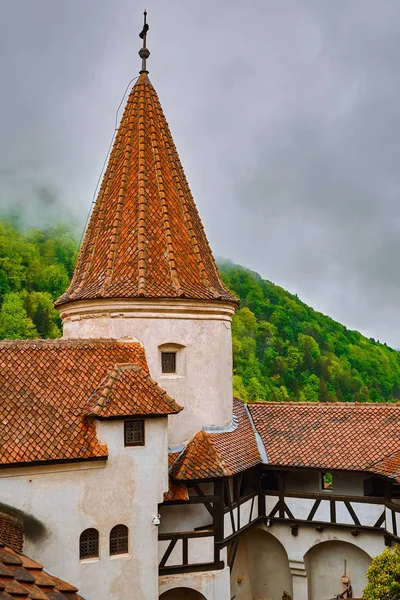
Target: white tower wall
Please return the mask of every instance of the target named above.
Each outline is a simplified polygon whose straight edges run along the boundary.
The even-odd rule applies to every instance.
[[[139,340],[144,346],[151,376],[155,379],[162,388],[184,408],[182,412],[169,418],[169,445],[179,444],[187,440],[204,426],[224,427],[232,422],[232,354],[231,321],[234,310],[234,305],[215,301],[211,302],[174,300],[105,300],[75,302],[63,306],[60,311],[63,322],[63,338],[112,338],[121,340],[128,338]],[[176,351],[176,374],[163,374],[161,368],[161,351]]]

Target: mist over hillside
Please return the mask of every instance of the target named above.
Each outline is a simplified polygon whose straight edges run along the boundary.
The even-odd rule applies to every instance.
[[[296,296],[262,278],[256,273],[222,258],[217,260],[225,283],[240,299],[240,306],[235,313],[232,325],[234,368],[234,393],[246,400],[317,401],[348,401],[373,402],[396,401],[400,398],[400,353],[372,339],[367,338],[309,307]],[[0,221],[0,339],[41,338],[61,336],[61,323],[52,302],[67,288],[73,272],[81,233],[72,223],[52,224],[39,228],[23,228],[29,216],[16,213]],[[55,220],[56,205],[51,198],[42,197],[41,202],[47,202],[50,223]]]

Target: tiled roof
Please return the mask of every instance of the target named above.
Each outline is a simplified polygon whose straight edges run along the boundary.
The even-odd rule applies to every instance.
[[[262,438],[267,454],[269,464],[274,465],[345,470],[369,471],[396,477],[400,467],[400,406],[395,404],[333,403],[273,403],[265,402],[248,405],[256,427]]]
[[[77,589],[71,585],[45,572],[42,565],[11,549],[0,542],[0,600],[9,600],[15,598],[23,600],[25,598],[35,600],[83,600],[81,596],[77,594]]]
[[[217,477],[227,477],[261,463],[261,460],[252,426],[247,415],[245,406],[240,400],[234,400],[234,414],[237,420],[237,426],[234,430],[221,433],[208,433],[201,431],[191,440],[178,460],[174,463],[171,473],[174,479],[182,480],[203,479]]]
[[[169,475],[169,487],[168,491],[164,495],[164,502],[173,501],[188,501],[189,497],[188,491],[186,485],[182,482],[175,480]],[[173,464],[180,454],[180,452],[170,452],[168,455],[168,465],[171,469]]]
[[[83,416],[90,398],[118,363],[138,364],[143,374],[141,381],[146,381],[148,371],[143,347],[138,343],[107,340],[37,340],[26,341],[0,342],[0,464],[29,463],[36,461],[87,459],[107,457],[107,447],[98,441],[93,420]],[[116,413],[122,410],[120,406],[120,396],[122,389],[132,391],[131,382],[122,377],[116,387]],[[149,414],[149,401],[143,396],[143,414]],[[111,401],[105,406],[106,414],[115,410]],[[165,409],[171,413],[171,406],[164,395]],[[133,403],[137,411],[140,400],[137,395]],[[127,406],[131,402],[127,396]],[[150,402],[154,402],[155,395]]]
[[[175,414],[183,410],[139,365],[127,364],[116,364],[109,372],[104,380],[91,397],[89,402],[84,411],[84,415],[102,418],[108,418],[138,415],[162,415]]]
[[[247,405],[255,428],[264,446],[269,464],[274,466],[297,467],[370,472],[390,477],[400,482],[400,404],[318,403],[279,403],[261,402]],[[216,434],[199,431],[172,464],[171,473],[174,480],[195,480],[230,476],[261,463],[256,437],[244,403],[234,399],[234,414],[238,421],[238,427],[233,431]]]
[[[180,298],[237,302],[236,298],[226,289],[220,277],[168,126],[156,93],[146,74],[142,73],[133,88],[120,124],[108,165],[77,263],[73,279],[66,293],[55,303],[61,305],[71,301],[100,298]]]

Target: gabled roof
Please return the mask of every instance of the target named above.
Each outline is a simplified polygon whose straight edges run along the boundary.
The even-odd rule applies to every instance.
[[[196,480],[231,476],[261,463],[279,467],[298,467],[331,470],[359,471],[386,476],[400,482],[400,404],[333,403],[263,402],[245,404],[239,400],[234,400],[234,413],[238,426],[231,431],[216,433],[198,432],[182,452],[175,458],[171,468],[171,476],[175,481]]]
[[[85,416],[88,409],[105,411],[102,416],[123,416],[127,413],[150,415],[166,415],[176,411],[180,408],[150,382],[144,350],[139,343],[109,340],[36,340],[26,341],[0,342],[0,465],[30,463],[38,461],[81,460],[107,457],[107,447],[98,440],[93,420]],[[110,388],[110,394],[103,393],[116,364],[138,365],[132,370],[117,367],[118,376]],[[122,400],[123,392],[127,394],[124,408]]]
[[[138,364],[116,364],[109,372],[104,380],[92,395],[82,414],[103,419],[130,416],[162,416],[179,413],[183,409],[171,398],[167,394]]]
[[[247,405],[266,449],[269,464],[273,465],[372,472],[397,478],[400,467],[400,408],[399,404],[345,403],[277,403],[262,402]]]
[[[175,480],[192,480],[219,477],[228,477],[256,465],[261,462],[254,431],[247,415],[245,406],[241,401],[234,399],[234,415],[237,422],[231,431],[220,433],[208,433],[204,431],[199,431],[188,444],[185,450],[172,466],[171,474]]]
[[[183,482],[175,480],[169,474],[169,486],[168,490],[164,495],[164,502],[177,501],[187,501],[189,498],[188,490],[186,486]],[[168,464],[170,470],[173,464],[180,454],[180,452],[169,452],[168,457]]]
[[[205,300],[218,300],[237,303],[237,299],[226,289],[220,277],[167,123],[156,93],[146,73],[141,73],[131,92],[118,131],[108,165],[77,263],[71,285],[55,304],[61,305],[74,300],[105,298],[181,298]]]
[[[25,598],[41,600],[83,600],[83,598],[77,594],[77,588],[44,571],[42,565],[19,553],[6,546],[0,541],[0,600],[9,600],[13,598],[17,598],[23,600]]]

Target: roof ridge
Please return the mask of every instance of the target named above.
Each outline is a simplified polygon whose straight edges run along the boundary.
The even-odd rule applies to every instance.
[[[89,411],[85,411],[84,414],[88,416],[95,415],[99,415],[107,405],[110,395],[112,389],[116,379],[118,375],[118,368],[116,364],[107,374],[96,390],[94,392],[91,397],[95,397],[96,393],[101,389],[99,393],[99,400],[95,402]],[[88,404],[90,407],[90,397],[88,400]]]
[[[138,198],[139,202],[138,237],[138,295],[141,296],[145,295],[146,281],[146,263],[145,259],[146,255],[145,222],[147,204],[145,190],[145,125],[142,107],[145,104],[142,97],[142,87],[140,87],[139,96],[139,119],[138,123],[139,135],[139,174],[138,178],[139,190]]]
[[[179,179],[176,168],[176,164],[180,161],[175,160],[173,156],[174,153],[180,158],[176,148],[170,131],[169,130],[168,125],[166,125],[170,139],[169,140],[164,126],[163,119],[164,115],[157,95],[155,93],[156,99],[156,106],[155,108],[159,123],[165,150],[166,150],[174,180],[175,186],[178,191],[178,193],[187,227],[193,246],[196,258],[203,281],[211,291],[212,287],[207,275],[205,267],[201,257],[198,240],[194,231],[191,218],[188,209],[186,200]],[[187,185],[189,193],[190,191],[189,185]]]
[[[154,157],[157,185],[158,183],[158,192],[160,197],[161,203],[162,216],[166,241],[168,257],[172,282],[177,292],[178,296],[182,295],[182,290],[176,268],[175,254],[172,241],[171,230],[168,213],[168,209],[166,201],[162,173],[160,157],[155,134],[155,122],[153,114],[154,107],[152,101],[151,94],[147,91],[146,97],[151,106],[149,114],[150,119],[151,137]]]
[[[364,406],[369,407],[392,406],[396,406],[400,405],[400,400],[392,402],[374,402],[342,401],[334,401],[324,402],[320,401],[316,402],[300,401],[276,401],[250,401],[246,403],[249,407],[254,405],[259,406],[263,405],[268,406],[268,405],[277,406],[277,405],[282,406],[282,405],[293,406],[301,405],[306,406],[327,406],[325,407],[334,406],[339,406],[343,407],[348,406]],[[239,398],[236,399],[240,400]]]
[[[198,449],[199,444],[205,442],[212,450],[214,458],[216,461],[218,466],[224,474],[223,476],[231,476],[232,472],[231,471],[223,459],[219,451],[217,450],[212,442],[208,433],[202,430],[198,431],[183,450],[180,456],[174,462],[172,466],[177,465],[178,467],[176,471],[171,473],[173,477],[178,480],[184,479],[189,468],[193,457]]]
[[[87,235],[89,231],[92,220],[90,220],[88,229],[85,235],[85,237],[77,258],[76,265],[80,265],[85,253],[87,253],[90,257],[86,265],[83,261],[84,269],[81,280],[75,289],[73,287],[80,273],[79,269],[75,268],[70,286],[71,290],[70,299],[73,300],[83,288],[93,262],[98,239],[100,234],[103,217],[106,211],[107,199],[110,194],[110,182],[115,171],[115,167],[122,148],[123,133],[122,132],[125,114],[128,113],[130,105],[130,99],[129,97],[124,111],[111,152],[108,167],[106,170],[105,176],[101,184],[99,192],[92,215],[94,224],[94,236]],[[94,217],[98,212],[99,218],[94,220]]]
[[[209,444],[210,445],[211,445],[213,450],[215,454],[218,459],[219,466],[226,472],[227,472],[227,476],[231,476],[232,475],[232,471],[231,470],[227,465],[222,456],[215,446],[214,445],[211,439],[211,435],[225,435],[222,433],[218,434],[210,434],[206,432],[203,431]]]

